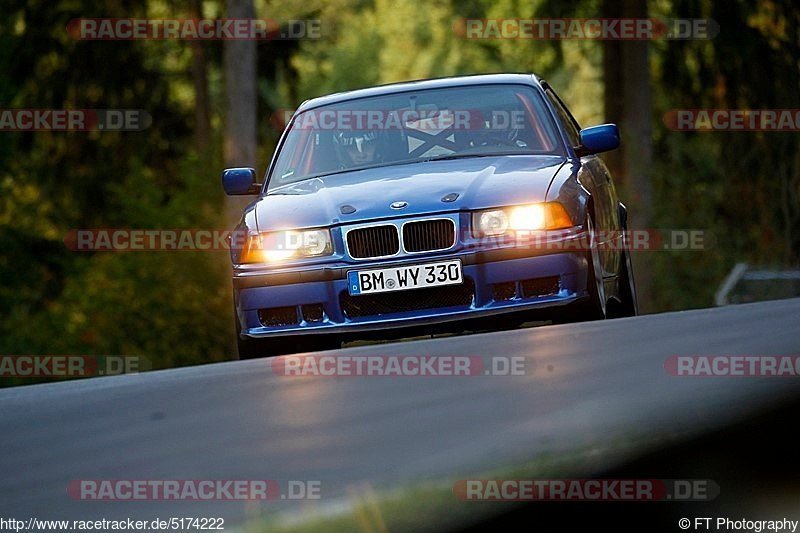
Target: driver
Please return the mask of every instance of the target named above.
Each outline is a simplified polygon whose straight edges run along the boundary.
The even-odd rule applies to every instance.
[[[333,140],[339,161],[342,168],[350,168],[356,166],[368,165],[380,161],[380,155],[377,148],[378,142],[378,138],[377,133],[373,132],[357,131],[340,131],[334,135]]]

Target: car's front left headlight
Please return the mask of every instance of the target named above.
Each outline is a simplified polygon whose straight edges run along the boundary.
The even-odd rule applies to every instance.
[[[476,212],[473,217],[473,227],[479,236],[498,236],[513,231],[553,230],[567,228],[574,225],[569,215],[563,205],[557,202],[540,203],[520,205]]]
[[[241,259],[241,264],[260,263],[272,263],[293,258],[301,258],[325,256],[333,254],[333,249],[330,231],[326,229],[315,229],[313,230],[292,230],[272,232],[251,233],[248,237],[243,248]]]

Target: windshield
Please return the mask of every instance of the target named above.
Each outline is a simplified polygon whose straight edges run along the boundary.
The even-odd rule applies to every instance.
[[[269,177],[269,191],[285,185],[316,177],[369,168],[440,159],[522,154],[561,154],[561,149],[553,125],[540,94],[529,86],[504,84],[421,90],[353,100],[312,109],[297,115],[293,120],[280,153]]]

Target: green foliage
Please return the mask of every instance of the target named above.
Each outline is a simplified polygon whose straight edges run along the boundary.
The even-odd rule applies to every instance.
[[[233,339],[228,260],[224,252],[70,253],[61,240],[70,229],[82,228],[220,228],[223,200],[218,179],[221,164],[223,88],[221,42],[204,43],[208,70],[213,150],[199,154],[193,145],[194,95],[190,44],[178,41],[77,42],[64,31],[68,20],[83,16],[136,17],[186,17],[190,1],[107,2],[101,8],[88,0],[5,0],[0,9],[0,108],[122,108],[147,110],[153,116],[153,126],[142,132],[0,133],[0,354],[49,353],[144,355],[158,368],[230,358]],[[653,97],[655,228],[702,229],[715,237],[708,252],[651,252],[656,310],[706,306],[727,270],[737,261],[795,264],[800,254],[800,144],[796,134],[682,133],[666,130],[660,118],[670,109],[712,107],[747,108],[799,108],[800,7],[790,2],[727,0],[650,0],[652,17],[713,17],[722,27],[718,37],[710,41],[655,41],[651,47]],[[536,72],[551,81],[584,125],[602,122],[603,79],[601,43],[590,41],[469,40],[453,30],[462,18],[599,17],[600,0],[455,0],[439,2],[424,0],[257,0],[257,16],[279,19],[319,18],[330,31],[322,40],[259,43],[259,154],[264,166],[280,135],[269,122],[270,113],[322,94],[401,80],[486,72]],[[203,2],[204,16],[224,16],[222,3]]]
[[[199,157],[192,148],[189,126],[193,97],[180,88],[192,86],[185,45],[178,42],[80,42],[65,34],[68,20],[96,12],[92,2],[8,2],[2,5],[0,68],[0,108],[104,108],[145,109],[154,119],[151,127],[141,132],[2,133],[0,156],[0,354],[99,354],[144,355],[158,368],[229,358],[232,354],[232,316],[226,252],[166,252],[90,253],[69,251],[62,240],[70,230],[84,228],[219,228],[222,197],[217,177],[221,164],[217,150]],[[103,16],[143,17],[153,14],[139,4],[122,2],[108,7]]]
[[[675,1],[673,8],[684,17],[711,17],[720,24],[720,34],[712,40],[657,42],[653,72],[659,82],[654,110],[656,169],[654,183],[656,190],[656,227],[697,228],[713,233],[715,245],[705,252],[659,254],[652,257],[658,273],[655,279],[656,310],[709,306],[721,280],[737,261],[781,267],[797,263],[800,256],[800,141],[796,133],[720,132],[676,133],[665,128],[660,118],[670,109],[720,108],[739,109],[799,108],[800,69],[798,65],[800,9],[795,4],[779,2],[707,1]]]

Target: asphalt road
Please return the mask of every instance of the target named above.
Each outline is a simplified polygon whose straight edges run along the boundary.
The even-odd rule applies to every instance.
[[[629,458],[649,446],[680,440],[737,421],[778,402],[800,395],[799,378],[691,378],[670,376],[663,367],[670,355],[800,355],[800,299],[712,309],[351,348],[338,354],[525,356],[529,370],[524,376],[291,378],[274,375],[268,360],[238,361],[156,372],[38,385],[0,390],[0,425],[3,433],[0,460],[0,517],[69,519],[190,516],[225,516],[231,526],[258,512],[284,511],[345,500],[350,489],[367,483],[376,490],[388,490],[429,480],[460,479],[556,453],[591,456],[598,468]],[[275,501],[259,504],[236,502],[103,502],[74,500],[67,495],[67,483],[80,479],[237,479],[320,480],[320,502]]]

